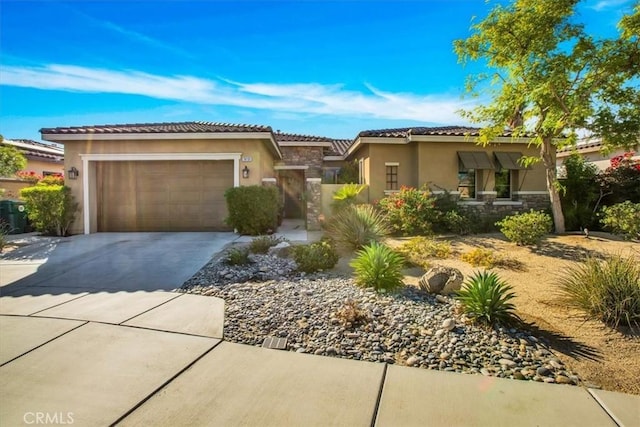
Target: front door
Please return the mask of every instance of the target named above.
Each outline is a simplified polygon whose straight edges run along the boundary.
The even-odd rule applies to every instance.
[[[284,196],[284,218],[291,219],[303,219],[304,211],[304,170],[285,170],[280,172],[280,176],[283,188]]]

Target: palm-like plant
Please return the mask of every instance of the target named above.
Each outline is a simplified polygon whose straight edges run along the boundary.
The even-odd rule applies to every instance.
[[[371,205],[351,205],[339,211],[339,212],[332,217],[327,226],[327,232],[339,249],[346,250],[356,250],[372,242],[379,242],[390,233],[390,229],[385,216],[379,212]]]
[[[515,297],[511,286],[499,278],[496,273],[484,271],[485,272],[476,272],[473,276],[468,279],[462,289],[457,292],[456,298],[461,302],[463,311],[472,318],[478,321],[487,323],[491,325],[498,323],[507,325],[521,319],[512,311],[516,308],[510,301]]]
[[[337,212],[343,208],[352,204],[355,204],[358,196],[367,186],[353,183],[343,185],[340,189],[339,189],[334,192],[333,197],[332,209]]]
[[[403,284],[403,276],[401,271],[404,265],[404,261],[403,257],[388,247],[373,241],[370,245],[366,246],[361,250],[357,252],[357,257],[351,261],[350,265],[354,268],[356,276],[356,283],[361,286],[368,287],[372,287],[377,290],[393,290]]]

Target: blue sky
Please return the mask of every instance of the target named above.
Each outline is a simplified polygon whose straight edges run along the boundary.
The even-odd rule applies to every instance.
[[[461,67],[452,49],[453,40],[468,36],[472,17],[483,18],[492,6],[483,0],[347,1],[66,1],[32,1],[0,0],[0,133],[6,138],[40,139],[39,128],[100,124],[204,120],[216,122],[264,124],[283,131],[352,139],[360,130],[390,127],[467,124],[455,111],[473,106],[477,100],[463,97],[465,76],[480,70],[479,65]],[[587,0],[580,5],[580,19],[591,33],[614,36],[620,15],[631,7],[632,0]]]

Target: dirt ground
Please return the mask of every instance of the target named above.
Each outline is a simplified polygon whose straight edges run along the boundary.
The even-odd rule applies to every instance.
[[[640,244],[621,241],[608,233],[594,233],[588,239],[581,235],[550,236],[537,247],[520,247],[507,241],[500,233],[442,239],[451,241],[454,253],[448,259],[434,259],[430,263],[458,268],[466,277],[478,269],[460,259],[461,254],[477,247],[494,249],[501,256],[515,262],[508,269],[496,267],[495,271],[514,288],[516,295],[514,302],[518,314],[532,331],[548,340],[556,353],[571,370],[578,373],[586,385],[593,385],[604,389],[640,395],[640,333],[626,328],[615,330],[595,320],[587,320],[578,312],[569,309],[559,303],[556,285],[559,273],[588,255],[619,254],[636,257],[640,263]],[[418,269],[408,270],[405,283],[416,285],[422,272]],[[409,239],[390,239],[389,245],[396,246]]]

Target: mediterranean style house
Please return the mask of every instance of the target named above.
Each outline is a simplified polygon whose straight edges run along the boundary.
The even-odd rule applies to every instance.
[[[634,153],[630,159],[640,161],[640,143],[636,144],[632,150],[619,148],[605,153],[602,150],[604,144],[600,138],[587,138],[578,141],[575,147],[568,147],[557,151],[556,164],[559,176],[564,176],[566,172],[563,165],[564,160],[574,153],[580,155],[586,162],[595,166],[599,171],[603,171],[610,167],[610,160],[615,157],[623,155],[627,152],[631,151]]]
[[[39,176],[56,175],[64,174],[64,150],[61,146],[46,144],[39,142],[26,139],[3,139],[2,143],[13,147],[20,151],[27,158],[27,163],[24,172],[31,173]],[[4,190],[2,197],[6,199],[15,199],[19,198],[20,189],[32,184],[17,177],[0,177],[0,189]]]
[[[276,185],[281,191],[284,204],[284,218],[305,218],[308,230],[318,229],[323,215],[323,199],[330,198],[331,192],[323,191],[324,184],[334,184],[341,167],[350,162],[357,164],[360,182],[367,185],[366,199],[371,202],[380,199],[404,186],[427,187],[435,194],[448,192],[469,208],[489,212],[508,212],[548,207],[549,202],[543,167],[539,164],[526,168],[519,161],[524,156],[537,156],[537,148],[528,146],[529,140],[514,138],[507,132],[484,148],[472,142],[479,129],[462,127],[421,127],[364,131],[352,140],[283,133],[266,126],[200,122],[129,124],[49,128],[40,130],[43,140],[65,144],[66,181],[82,209],[71,233],[89,233],[111,231],[186,231],[227,229],[224,220],[227,215],[224,193],[227,188],[243,185]]]

